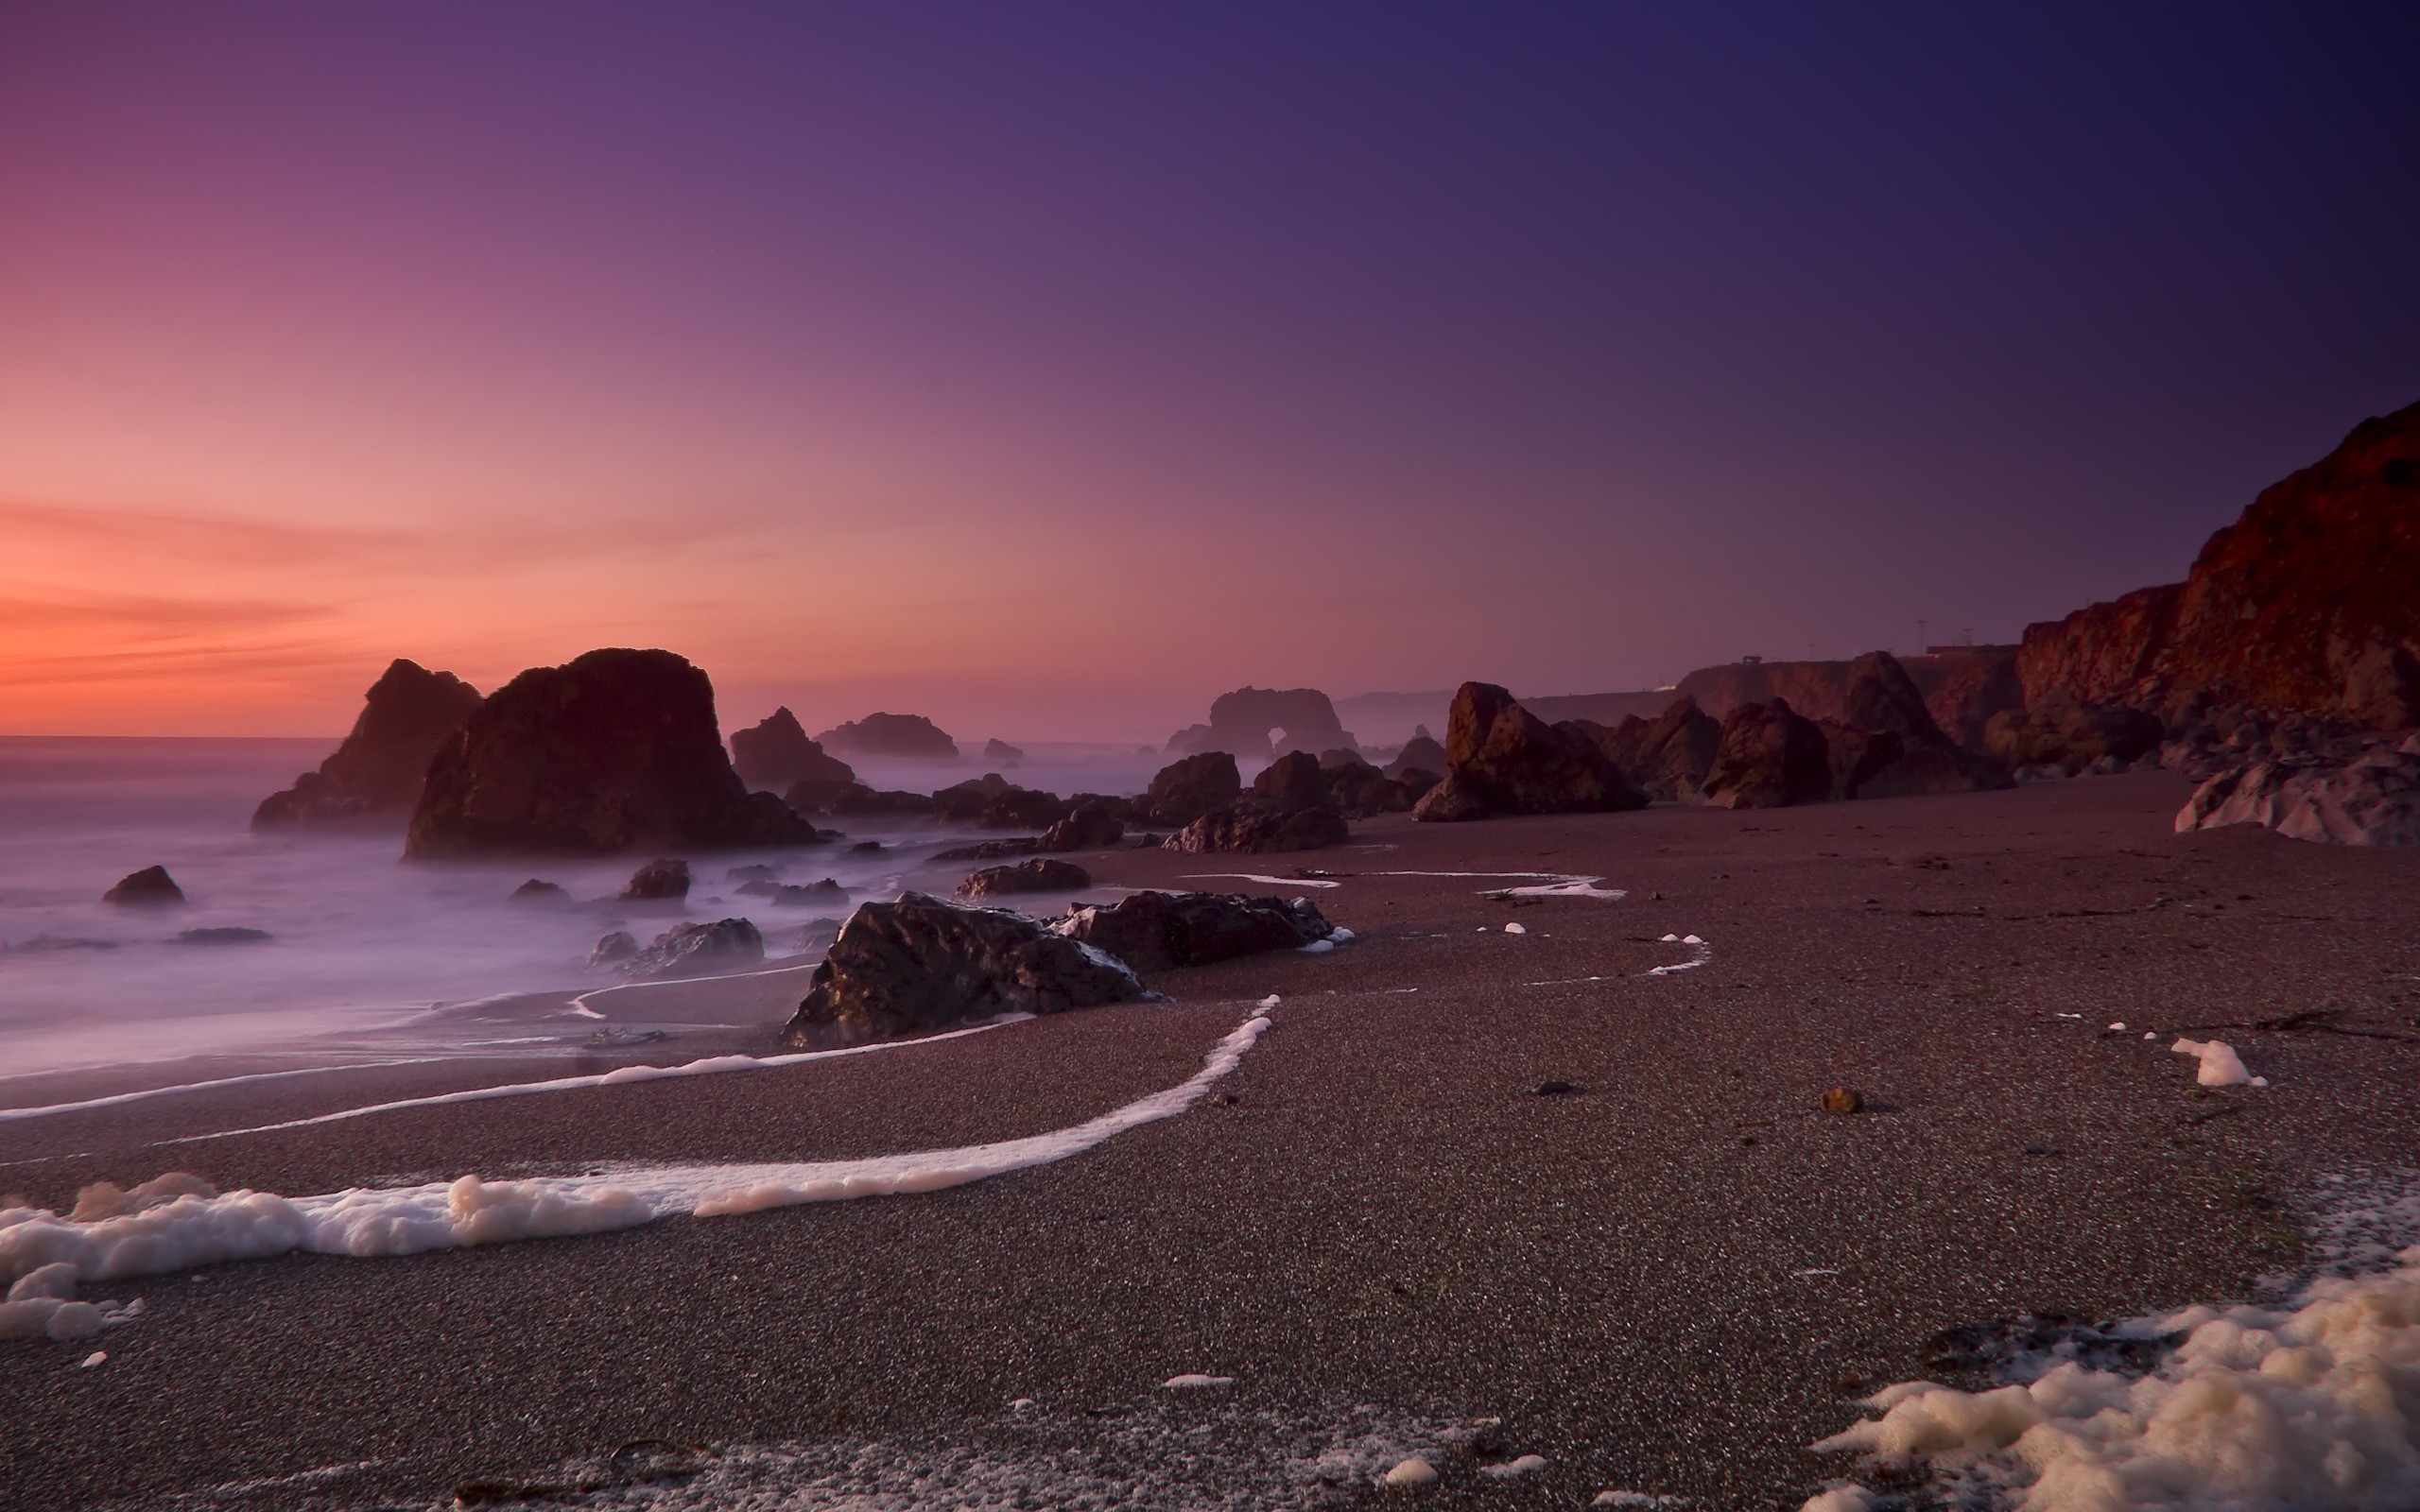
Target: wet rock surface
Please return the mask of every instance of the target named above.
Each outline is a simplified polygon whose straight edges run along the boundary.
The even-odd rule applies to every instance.
[[[1052,859],[1036,859],[1015,866],[992,868],[974,871],[956,889],[959,896],[973,901],[1008,894],[1081,890],[1091,885],[1091,876],[1082,867]]]
[[[707,922],[686,922],[658,936],[650,945],[627,956],[622,971],[634,979],[661,979],[714,974],[761,963],[765,954],[762,936],[751,919],[734,918]]]
[[[1141,972],[1203,964],[1277,950],[1297,949],[1331,936],[1335,928],[1309,901],[1199,892],[1175,892],[1141,891],[1115,903],[1074,907],[1057,927],[1061,933],[1103,950]]]

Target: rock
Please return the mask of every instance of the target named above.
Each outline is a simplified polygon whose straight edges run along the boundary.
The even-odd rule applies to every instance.
[[[269,941],[273,936],[268,932],[255,928],[234,926],[185,929],[176,936],[176,943],[199,946],[225,946],[262,943]]]
[[[1458,691],[1451,712],[1445,747],[1448,760],[1447,785],[1457,785],[1449,799],[1440,799],[1446,786],[1430,791],[1413,810],[1414,817],[1430,821],[1492,814],[1516,815],[1580,812],[1614,812],[1642,807],[1647,801],[1578,725],[1548,726],[1531,714],[1499,686],[1466,681]]]
[[[994,738],[988,740],[983,749],[982,760],[1012,765],[1023,762],[1026,753],[1020,748]]]
[[[1822,728],[1795,713],[1785,699],[1741,705],[1725,720],[1718,753],[1703,788],[1707,803],[1729,808],[1768,808],[1824,801],[1835,791],[1831,754]]]
[[[942,850],[931,857],[934,862],[952,862],[1003,859],[1039,854],[1046,850],[1042,837],[1037,836],[985,841]]]
[[[692,884],[690,868],[684,860],[666,858],[647,863],[635,871],[620,896],[626,901],[678,901],[685,899]]]
[[[2176,816],[2173,829],[2179,833],[2245,823],[2260,824],[2290,838],[2363,847],[2420,846],[2420,735],[2394,747],[2383,744],[2342,764],[2315,757],[2262,759],[2221,773],[2204,782]]]
[[[590,966],[610,965],[630,959],[639,953],[640,947],[635,937],[627,932],[615,931],[601,936],[587,957]]]
[[[2067,775],[2075,774],[2108,756],[2128,763],[2157,750],[2165,732],[2159,718],[2137,709],[2081,703],[2063,693],[2051,693],[2022,713],[2005,713],[1993,717],[1986,729],[1985,746],[1992,755],[2012,765],[2058,767]]]
[[[1060,933],[1108,953],[1141,972],[1210,963],[1254,954],[1299,948],[1328,937],[1336,929],[1310,902],[1207,893],[1144,891],[1133,894],[1113,904],[1074,906],[1056,927]]]
[[[1568,1081],[1550,1079],[1540,1083],[1534,1090],[1535,1096],[1551,1096],[1571,1094],[1577,1091],[1578,1088]]]
[[[1144,995],[1140,982],[1123,963],[1020,914],[957,904],[911,891],[893,902],[863,903],[846,920],[783,1037],[798,1047],[827,1040],[858,1041],[944,1028],[1011,1011],[1046,1013],[1133,1000]]]
[[[186,895],[163,866],[152,866],[124,877],[104,893],[102,902],[126,906],[172,906],[186,903]]]
[[[251,820],[254,829],[406,818],[420,799],[430,762],[438,749],[458,733],[481,700],[476,690],[449,673],[430,671],[408,660],[397,659],[367,691],[364,707],[348,736],[316,771],[301,775],[292,787],[263,799]]]
[[[1400,779],[1409,771],[1418,770],[1440,776],[1447,769],[1448,764],[1444,747],[1430,736],[1423,727],[1383,769],[1387,777]]]
[[[1315,689],[1274,690],[1247,687],[1217,697],[1212,706],[1209,725],[1188,727],[1172,737],[1167,748],[1173,753],[1222,752],[1259,759],[1296,750],[1310,752],[1357,746],[1350,734],[1342,730],[1328,696]]]
[[[1927,702],[1902,665],[1887,652],[1871,652],[1851,662],[1843,697],[1845,718],[1838,725],[1824,723],[1835,778],[1834,797],[1847,799],[1982,791],[2011,787],[2014,781],[2000,763],[1953,743],[1936,723]]]
[[[761,962],[764,957],[763,939],[753,923],[746,919],[726,919],[707,923],[688,922],[660,935],[646,950],[630,954],[623,971],[635,979],[653,979],[720,972]]]
[[[876,713],[821,733],[817,738],[822,747],[840,755],[929,760],[957,760],[959,754],[955,740],[924,716]]]
[[[850,853],[858,854],[875,854],[883,852],[885,849],[882,841],[871,839],[855,843],[847,848]]]
[[[1819,1104],[1825,1112],[1844,1115],[1859,1113],[1864,1108],[1864,1100],[1855,1089],[1845,1086],[1835,1086],[1823,1093]]]
[[[856,782],[856,773],[848,764],[827,754],[821,744],[809,737],[792,713],[785,705],[755,726],[735,731],[730,738],[732,765],[742,780],[752,787],[778,792],[803,784],[812,791],[836,791]]]
[[[1331,764],[1323,760],[1320,775],[1324,788],[1323,804],[1349,817],[1365,817],[1387,813],[1409,812],[1417,795],[1410,784],[1389,778],[1377,767],[1346,752],[1343,760]]]
[[[1057,852],[1095,850],[1115,845],[1125,836],[1122,819],[1104,803],[1092,801],[1077,804],[1046,831],[1039,843],[1042,850]]]
[[[981,869],[969,874],[957,889],[958,895],[974,901],[1005,894],[1083,890],[1091,885],[1091,876],[1084,868],[1070,863],[1050,859],[1033,859],[1020,865]]]
[[[1201,816],[1165,842],[1165,849],[1196,853],[1294,851],[1347,843],[1350,836],[1345,820],[1333,810],[1322,808],[1272,811],[1241,806]]]
[[[1161,769],[1150,782],[1148,792],[1136,806],[1137,816],[1145,822],[1182,826],[1213,810],[1222,810],[1235,803],[1243,789],[1234,754],[1215,750],[1185,757]]]
[[[1475,783],[1449,773],[1438,782],[1430,786],[1415,803],[1411,812],[1416,820],[1434,822],[1458,822],[1487,817],[1491,812],[1483,795]]]
[[[532,878],[516,887],[510,897],[512,902],[518,904],[554,906],[568,904],[571,901],[569,892],[558,884]]]
[[[785,907],[821,906],[844,902],[849,894],[835,879],[827,878],[814,884],[799,885],[756,879],[742,884],[735,890],[741,896],[764,897],[776,906]]]
[[[1991,718],[2002,713],[2022,712],[2025,700],[2014,646],[1985,646],[1946,652],[1922,659],[1919,665],[1929,662],[1933,679],[1924,694],[1927,708],[1946,738],[1962,748],[1986,751],[1985,731]]]
[[[936,812],[936,801],[930,795],[896,790],[876,790],[857,782],[824,799],[821,811],[837,816],[870,816],[928,815]],[[797,786],[792,789],[792,798],[817,798],[822,791],[810,785],[804,791]]]
[[[1325,806],[1329,801],[1328,784],[1320,760],[1307,751],[1297,750],[1279,756],[1254,779],[1250,791],[1263,806],[1282,812]]]
[[[980,827],[1010,829],[1046,829],[1065,816],[1067,806],[1064,800],[1048,792],[1013,787],[987,804],[975,820]]]
[[[1704,713],[1692,697],[1679,696],[1652,720],[1630,717],[1609,730],[1577,721],[1634,786],[1650,799],[1688,801],[1698,798],[1720,743],[1722,724]]]
[[[660,650],[606,649],[587,653],[563,666],[527,670],[485,700],[436,755],[407,834],[406,856],[426,858],[504,851],[604,854],[642,848],[728,849],[813,842],[816,830],[771,794],[751,793],[724,755],[715,716],[713,689],[705,674],[678,656]]]
[[[2420,723],[2420,404],[2359,424],[2329,455],[2262,491],[2235,523],[2211,535],[2183,583],[2146,589],[2027,628],[2017,668],[2029,707],[2058,694],[2082,703],[2129,707],[2172,717],[2191,708],[2240,703],[2256,710],[2337,713],[2373,730],[2401,730]]]

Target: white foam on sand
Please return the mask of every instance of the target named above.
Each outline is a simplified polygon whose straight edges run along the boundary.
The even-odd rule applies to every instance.
[[[278,1079],[360,1070],[436,1063],[453,1057],[419,1057],[403,1059],[389,1059],[259,1073],[146,1089],[64,1103],[31,1107],[0,1108],[0,1123],[120,1106],[153,1098]]]
[[[2262,1087],[2268,1086],[2266,1078],[2252,1076],[2236,1051],[2222,1040],[2198,1041],[2180,1037],[2171,1047],[2175,1053],[2194,1055],[2200,1059],[2196,1078],[2198,1085],[2212,1087],[2249,1085]]]
[[[1694,933],[1682,937],[1667,934],[1660,942],[1689,945],[1693,953],[1691,959],[1650,969],[1644,975],[1653,977],[1668,976],[1701,967],[1712,959],[1711,946]]]
[[[1133,1127],[1180,1114],[1235,1068],[1270,1025],[1266,1003],[1219,1042],[1188,1080],[1072,1127],[991,1144],[835,1161],[607,1167],[586,1176],[490,1181],[470,1174],[450,1181],[292,1197],[249,1190],[220,1194],[166,1178],[86,1222],[33,1207],[0,1210],[0,1278],[12,1280],[51,1264],[71,1265],[81,1280],[164,1273],[221,1262],[304,1251],[353,1256],[389,1256],[530,1238],[592,1233],[632,1227],[671,1215],[718,1216],[805,1203],[935,1191],[1064,1160]]]
[[[1308,887],[1327,889],[1340,887],[1342,884],[1339,880],[1303,877],[1288,878],[1249,873],[1208,873],[1204,874],[1184,874],[1184,880],[1236,880],[1278,887]]]
[[[1483,896],[1501,899],[1525,898],[1585,897],[1616,902],[1627,896],[1625,889],[1599,887],[1602,876],[1530,871],[1475,871],[1382,870],[1369,875],[1462,878],[1517,878],[1537,879],[1535,883],[1484,891]]]
[[[571,1000],[566,1011],[575,1015],[595,1020],[603,1020],[608,1016],[590,1005],[590,1000],[616,993],[674,986],[690,985],[702,981],[735,980],[811,971],[822,962],[819,961],[742,972],[707,973],[692,977],[668,978],[615,984],[583,992]]]

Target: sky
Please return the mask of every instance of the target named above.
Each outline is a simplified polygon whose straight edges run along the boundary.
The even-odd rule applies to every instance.
[[[398,654],[489,686],[598,644],[666,645],[713,674],[727,726],[790,703],[812,730],[877,709],[928,713],[962,739],[1160,739],[1236,685],[1413,691],[1480,678],[1537,695],[1649,687],[1742,654],[1841,656],[1963,634],[1986,641],[2185,570],[2206,535],[2364,417],[2420,400],[2418,10],[2407,6],[1452,6],[130,4],[0,5],[0,733],[336,734]]]

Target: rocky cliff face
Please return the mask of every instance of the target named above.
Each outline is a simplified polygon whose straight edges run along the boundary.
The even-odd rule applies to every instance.
[[[723,753],[709,679],[702,671],[670,651],[618,649],[594,650],[562,666],[526,670],[483,702],[433,759],[407,836],[406,855],[424,858],[487,852],[609,853],[632,850],[725,849],[810,842],[816,832],[776,797],[750,793]]]
[[[393,822],[408,815],[418,800],[430,760],[481,702],[477,690],[450,673],[430,671],[410,661],[398,658],[367,692],[362,713],[338,748],[314,772],[302,774],[293,787],[270,796],[259,805],[251,823],[256,829],[386,819]]]
[[[2029,704],[2059,693],[2085,702],[2121,704],[2174,717],[2219,706],[2339,714],[2379,730],[2420,726],[2420,404],[2359,424],[2328,456],[2264,490],[2234,524],[2210,537],[2183,584],[2147,589],[2027,629],[2018,670]]]

